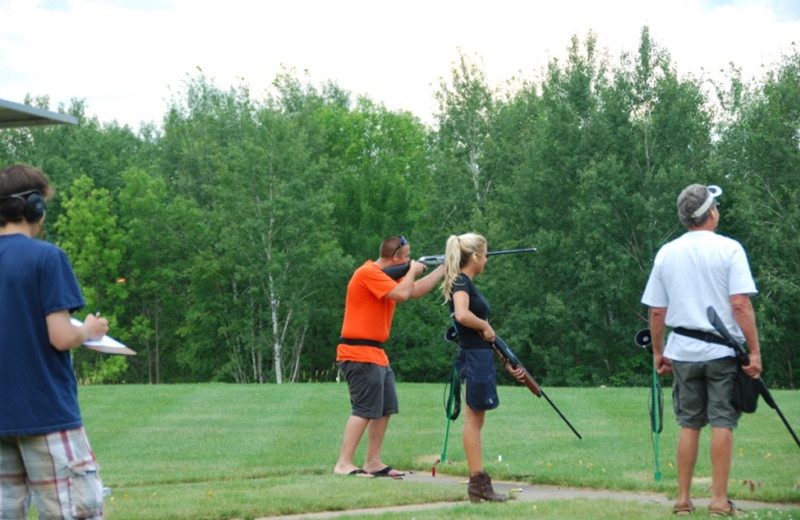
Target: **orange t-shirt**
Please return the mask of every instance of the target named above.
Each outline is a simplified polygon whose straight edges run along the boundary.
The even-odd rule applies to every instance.
[[[347,287],[346,301],[341,336],[350,339],[365,339],[383,343],[389,339],[392,320],[396,302],[385,297],[398,283],[383,272],[374,261],[369,260],[355,271]],[[351,361],[371,363],[386,367],[390,362],[383,348],[368,346],[338,344],[337,349],[337,361]]]

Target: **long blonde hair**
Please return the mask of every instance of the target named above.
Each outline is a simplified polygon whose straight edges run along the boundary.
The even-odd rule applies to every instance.
[[[446,267],[441,289],[446,303],[451,300],[451,291],[456,278],[459,276],[462,267],[465,266],[473,255],[484,252],[487,246],[487,242],[486,238],[478,234],[472,233],[467,233],[457,236],[452,234],[446,242],[444,266]]]

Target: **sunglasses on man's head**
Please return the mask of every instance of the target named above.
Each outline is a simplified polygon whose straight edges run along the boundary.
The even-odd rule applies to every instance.
[[[399,235],[400,241],[398,245],[395,249],[392,255],[394,257],[399,250],[399,249],[406,245],[408,243],[405,237],[401,235]]]

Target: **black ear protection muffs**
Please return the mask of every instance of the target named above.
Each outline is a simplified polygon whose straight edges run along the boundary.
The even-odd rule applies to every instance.
[[[12,198],[17,198],[25,202],[25,217],[28,222],[33,223],[40,221],[43,217],[46,209],[45,199],[39,191],[35,190],[28,190],[28,191],[7,195],[0,196],[1,199]]]

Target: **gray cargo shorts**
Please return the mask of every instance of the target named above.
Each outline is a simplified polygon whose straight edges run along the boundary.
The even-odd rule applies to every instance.
[[[387,415],[397,414],[399,410],[395,382],[395,377],[390,365],[384,367],[371,363],[347,361],[341,361],[339,366],[346,378],[348,385],[352,409],[351,415],[371,419],[377,419]]]
[[[704,362],[689,362],[673,361],[673,407],[677,422],[681,427],[700,429],[709,423],[713,427],[733,429],[737,427],[741,413],[734,408],[731,402],[738,365],[736,359],[731,356]]]

